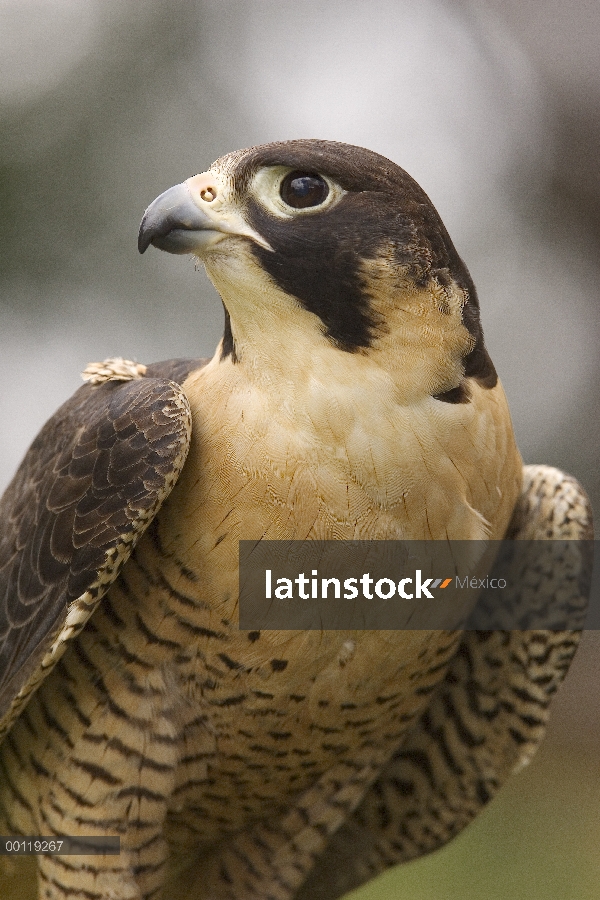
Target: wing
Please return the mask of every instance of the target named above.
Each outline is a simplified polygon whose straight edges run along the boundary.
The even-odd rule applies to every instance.
[[[146,367],[129,366],[146,373],[130,375],[128,380],[106,380],[99,384],[82,386],[45,425],[30,448],[0,502],[0,737],[5,733],[29,697],[62,655],[68,641],[80,632],[172,488],[185,462],[192,428],[188,401],[178,384],[205,360],[173,360]]]
[[[348,821],[339,829],[295,899],[332,900],[368,881],[388,867],[435,850],[460,832],[494,795],[507,777],[531,759],[544,735],[551,698],[565,676],[579,640],[579,632],[538,630],[488,631],[467,631],[443,682],[408,737]],[[584,542],[593,538],[590,502],[576,481],[558,470],[543,466],[524,467],[524,486],[507,537],[528,540],[544,539]],[[574,543],[569,555],[555,557],[552,573],[534,564],[529,572],[518,571],[527,596],[522,607],[532,609],[531,595],[536,593],[542,607],[555,598],[560,608],[580,610],[588,598],[591,573],[586,543]]]

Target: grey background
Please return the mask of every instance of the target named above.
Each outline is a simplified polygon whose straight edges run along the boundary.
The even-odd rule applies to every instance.
[[[41,424],[80,383],[78,374],[89,361],[117,354],[147,362],[162,358],[211,354],[223,328],[220,303],[205,276],[186,259],[150,251],[142,258],[136,253],[136,230],[145,207],[161,190],[207,167],[214,158],[233,149],[277,139],[319,137],[359,143],[390,157],[419,180],[439,210],[478,287],[487,342],[508,394],[518,439],[526,461],[556,464],[579,477],[600,511],[598,243],[600,239],[600,175],[597,150],[600,137],[600,6],[590,0],[523,2],[519,0],[421,0],[347,0],[278,2],[274,0],[0,0],[0,489],[4,487]],[[598,646],[589,635],[557,707],[549,746],[578,748],[598,742]]]

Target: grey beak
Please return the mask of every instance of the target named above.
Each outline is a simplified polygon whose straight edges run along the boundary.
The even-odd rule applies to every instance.
[[[203,237],[199,232],[214,232],[214,225],[193,200],[189,187],[186,183],[180,183],[170,188],[155,199],[145,212],[140,226],[138,238],[138,250],[143,254],[150,244],[162,250],[177,254],[193,253],[197,251]],[[206,239],[210,236],[205,234]]]

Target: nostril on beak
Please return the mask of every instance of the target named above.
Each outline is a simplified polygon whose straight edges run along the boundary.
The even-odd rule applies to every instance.
[[[190,178],[185,182],[190,190],[193,197],[198,198],[207,203],[211,203],[217,198],[218,192],[216,180],[211,172],[204,172]]]

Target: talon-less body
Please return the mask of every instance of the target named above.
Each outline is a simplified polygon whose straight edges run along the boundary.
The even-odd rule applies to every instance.
[[[433,207],[418,186],[395,164],[359,148],[319,141],[295,141],[233,153],[155,200],[142,221],[139,246],[199,254],[226,307],[226,331],[213,359],[137,366],[118,359],[89,369],[88,384],[45,426],[2,502],[0,597],[6,604],[0,706],[8,732],[0,753],[0,825],[6,834],[120,834],[121,855],[39,858],[39,898],[102,900],[335,897],[392,863],[432,849],[456,833],[492,795],[504,777],[533,751],[543,732],[548,702],[577,643],[573,633],[321,632],[242,632],[237,629],[238,543],[240,539],[501,539],[516,508],[527,511],[514,536],[546,534],[558,493],[569,523],[552,521],[553,536],[582,537],[590,525],[585,497],[573,481],[549,468],[523,472],[502,389],[484,345],[475,288]],[[531,676],[537,657],[546,659],[543,684]]]

